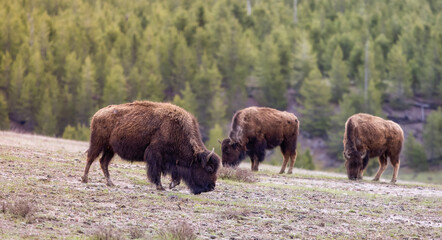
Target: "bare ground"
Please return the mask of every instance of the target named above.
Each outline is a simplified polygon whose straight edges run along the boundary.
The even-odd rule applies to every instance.
[[[117,159],[111,164],[110,173],[117,187],[107,187],[97,160],[91,168],[89,184],[80,183],[85,163],[85,153],[88,143],[46,137],[5,132],[0,132],[0,204],[28,201],[33,210],[25,217],[0,209],[0,239],[95,239],[104,231],[111,231],[116,238],[125,239],[140,237],[144,239],[160,238],[159,233],[184,221],[189,223],[198,239],[402,239],[440,239],[442,235],[442,186],[400,181],[394,186],[384,179],[379,184],[370,181],[350,182],[344,175],[295,169],[292,175],[278,175],[279,167],[265,166],[255,175],[258,181],[252,184],[219,179],[215,191],[198,195],[191,195],[185,185],[178,186],[176,190],[158,191],[146,180],[145,166],[140,163],[131,163]],[[165,187],[169,184],[169,176],[162,179]],[[249,165],[240,166],[249,169]]]

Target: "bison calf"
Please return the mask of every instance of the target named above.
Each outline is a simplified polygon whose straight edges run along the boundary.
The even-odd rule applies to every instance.
[[[220,163],[220,157],[213,152],[208,151],[202,142],[197,121],[192,115],[181,108],[168,103],[160,103],[145,101],[138,101],[132,103],[117,105],[113,105],[100,109],[93,117],[91,123],[91,138],[84,175],[81,180],[87,184],[89,168],[96,158],[102,153],[100,164],[108,185],[113,186],[108,169],[109,164],[115,153],[124,159],[132,161],[145,161],[149,180],[156,185],[157,190],[163,190],[161,183],[161,174],[172,174],[171,188],[178,184],[182,178],[192,192],[196,194],[213,190],[215,186],[216,176]]]
[[[361,179],[364,171],[368,163],[369,158],[379,157],[379,169],[373,181],[378,181],[387,166],[387,158],[389,158],[391,163],[394,168],[393,176],[391,182],[395,183],[397,179],[400,162],[399,156],[401,151],[402,145],[404,139],[403,132],[400,126],[392,121],[388,121],[378,117],[367,114],[360,113],[349,117],[345,125],[345,130],[343,142],[344,146],[344,150],[343,154],[346,161],[345,164],[347,170],[348,178],[352,180]]]
[[[237,166],[245,157],[247,153],[251,160],[251,167],[252,171],[258,171],[259,163],[264,160],[266,149],[272,149],[279,146],[284,157],[283,163],[281,168],[280,173],[284,173],[287,164],[290,158],[290,166],[287,173],[291,174],[296,158],[296,148],[299,126],[299,122],[297,118],[294,114],[286,112],[282,112],[275,109],[260,107],[250,107],[238,111],[234,116],[232,122],[231,130],[229,134],[229,138],[223,140],[222,145],[222,161],[224,166]]]

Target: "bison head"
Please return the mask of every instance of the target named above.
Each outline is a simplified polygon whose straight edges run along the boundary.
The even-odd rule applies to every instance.
[[[222,143],[221,142],[222,148],[222,160],[223,166],[231,167],[235,167],[239,165],[239,164],[245,157],[245,151],[244,151],[239,143],[232,141],[229,137],[228,139],[224,139]]]
[[[192,164],[192,169],[190,177],[187,183],[193,194],[199,194],[203,192],[206,192],[214,190],[217,177],[217,172],[219,168],[220,164],[220,159],[218,155],[212,150],[211,152],[207,151],[197,154],[197,158],[198,164]]]
[[[365,153],[363,157],[359,152],[353,151],[344,151],[345,166],[347,170],[347,174],[349,179],[351,180],[355,180],[362,179],[363,170],[363,159],[365,156]]]

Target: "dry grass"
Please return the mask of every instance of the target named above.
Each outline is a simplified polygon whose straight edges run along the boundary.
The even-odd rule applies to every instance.
[[[124,239],[120,233],[113,227],[112,226],[108,226],[106,227],[99,227],[90,239],[93,240],[120,240]]]
[[[131,227],[133,228],[129,229],[129,235],[131,239],[144,239],[145,235],[145,231],[142,229],[138,227]]]
[[[236,168],[224,167],[220,169],[218,173],[218,177],[222,179],[226,179],[235,181],[244,182],[250,183],[257,182],[257,180],[251,171],[246,169],[238,168]]]
[[[194,240],[198,238],[194,232],[193,228],[190,224],[186,222],[180,221],[181,222],[174,223],[166,229],[159,232],[158,239],[167,240]]]
[[[31,218],[35,215],[36,209],[33,205],[29,199],[19,199],[12,202],[2,202],[1,208],[1,212],[5,214],[10,214],[14,216],[23,218],[28,220],[29,221],[33,219]]]
[[[250,210],[246,209],[235,209],[230,208],[228,209],[227,209],[221,213],[221,217],[224,219],[237,219],[239,220],[244,219],[251,214]]]

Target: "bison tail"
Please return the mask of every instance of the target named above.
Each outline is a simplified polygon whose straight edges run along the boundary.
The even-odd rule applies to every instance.
[[[347,121],[345,128],[345,133],[344,138],[345,136],[344,143],[344,154],[348,156],[352,152],[356,152],[356,148],[354,143],[353,141],[355,132],[354,131],[356,127],[353,122],[351,118]]]

